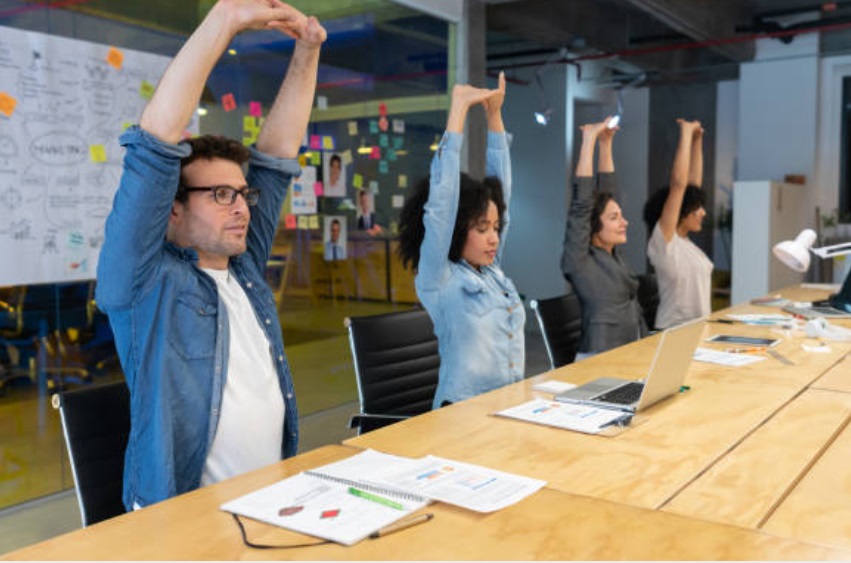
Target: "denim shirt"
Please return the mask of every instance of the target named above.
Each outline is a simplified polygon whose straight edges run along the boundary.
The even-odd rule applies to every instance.
[[[229,339],[227,314],[212,278],[198,268],[198,255],[192,248],[180,248],[165,241],[167,224],[179,182],[180,160],[192,152],[188,144],[167,144],[134,125],[119,138],[126,151],[123,174],[106,225],[104,245],[99,258],[96,299],[99,307],[108,314],[131,397],[131,431],[125,456],[123,500],[129,511],[135,504],[143,506],[198,488],[206,458],[217,428],[228,362]],[[263,276],[282,204],[291,179],[300,172],[297,161],[274,158],[252,148],[247,178],[248,184],[261,190],[258,206],[252,207],[246,253],[230,259],[230,269],[244,289],[270,343],[286,408],[282,458],[296,454],[298,438],[298,416],[289,366],[285,356],[275,300]]]
[[[457,402],[523,379],[525,367],[524,309],[514,285],[499,267],[503,248],[502,240],[494,264],[477,270],[464,260],[453,262],[448,259],[459,203],[461,134],[446,132],[432,161],[429,197],[425,207],[424,223],[425,231],[415,283],[417,294],[433,322],[441,359],[439,381],[432,407],[437,408],[445,401]],[[511,168],[507,141],[504,133],[488,132],[487,175],[498,177],[502,183],[506,208],[501,236],[504,241],[509,225],[508,203],[511,193]]]

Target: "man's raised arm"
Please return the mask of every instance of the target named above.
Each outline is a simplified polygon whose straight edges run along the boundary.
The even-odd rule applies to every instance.
[[[235,35],[241,31],[249,29],[278,29],[298,40],[307,28],[307,20],[301,12],[277,0],[219,0],[181,48],[164,73],[151,100],[144,109],[140,122],[141,127],[161,140],[172,143],[178,143],[198,104],[205,84],[214,66]]]
[[[320,47],[328,35],[316,18],[312,16],[306,19],[304,31],[296,41],[295,49],[286,75],[270,111],[258,136],[256,147],[264,153],[281,158],[294,158],[298,156],[298,152],[309,121],[316,86]]]

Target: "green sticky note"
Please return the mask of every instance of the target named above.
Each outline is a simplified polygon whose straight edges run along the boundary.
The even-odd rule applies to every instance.
[[[354,187],[359,189],[363,187],[363,177],[360,173],[355,173],[353,176],[352,184]]]
[[[143,80],[141,83],[139,91],[141,97],[149,100],[153,95],[155,89],[154,85],[147,81]]]

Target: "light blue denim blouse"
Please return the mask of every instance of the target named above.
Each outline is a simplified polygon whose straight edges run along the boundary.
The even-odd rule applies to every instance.
[[[448,259],[459,202],[460,178],[460,151],[464,135],[446,132],[432,161],[429,199],[426,204],[424,219],[425,231],[415,283],[418,297],[434,323],[441,359],[439,382],[432,408],[438,408],[444,401],[457,402],[523,379],[525,365],[525,346],[524,337],[525,311],[513,283],[502,271],[499,266],[509,223],[509,204],[511,193],[511,167],[507,139],[504,133],[488,132],[487,175],[498,177],[502,183],[506,207],[500,245],[494,263],[477,271],[464,260],[453,262]]]

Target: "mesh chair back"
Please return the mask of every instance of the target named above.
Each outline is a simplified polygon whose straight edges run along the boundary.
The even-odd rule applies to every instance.
[[[652,330],[655,328],[655,319],[660,300],[658,290],[658,282],[655,274],[649,273],[638,276],[639,282],[639,286],[637,296],[647,327]]]
[[[129,391],[124,381],[114,383],[84,387],[54,395],[53,403],[60,411],[62,425],[72,469],[83,526],[87,526],[123,513],[125,509],[122,499],[124,456],[130,430],[130,406]]]
[[[413,416],[430,411],[438,380],[440,361],[437,338],[434,334],[432,321],[424,309],[414,309],[371,316],[351,317],[346,319],[358,386],[361,413],[365,415],[398,415],[391,422],[398,420],[398,416]]]
[[[581,304],[578,297],[574,292],[561,296],[539,300],[532,300],[530,306],[535,312],[543,337],[552,369],[572,363],[575,359],[581,341],[582,331]]]

